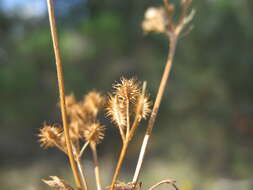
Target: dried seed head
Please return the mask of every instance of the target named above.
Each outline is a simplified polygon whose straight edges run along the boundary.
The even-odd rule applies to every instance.
[[[54,126],[50,126],[45,124],[44,126],[40,131],[38,135],[40,144],[42,145],[40,146],[44,148],[53,147],[60,142],[60,138],[62,130],[62,129],[59,128]]]
[[[72,93],[69,95],[65,96],[65,103],[67,108],[71,107],[72,105],[76,104],[76,100],[74,94]]]
[[[136,102],[135,101],[137,97],[140,93],[140,86],[136,79],[132,78],[131,79],[127,79],[123,77],[122,77],[119,83],[114,84],[113,87],[115,90],[114,94],[118,96],[118,97],[124,101],[128,100],[128,101],[132,102]]]
[[[88,141],[89,141],[96,144],[102,143],[100,142],[102,141],[104,137],[105,127],[99,123],[97,121],[96,123],[92,123],[88,125],[87,126],[86,130],[83,131],[83,135],[87,142]]]
[[[106,109],[107,113],[105,114],[110,117],[113,123],[114,123],[119,127],[125,127],[126,125],[126,117],[125,106],[121,101],[117,95],[114,96],[110,95],[109,95],[108,101],[108,105]]]
[[[144,20],[142,23],[142,27],[145,33],[146,32],[152,32],[163,33],[166,31],[166,27],[168,23],[167,22],[167,17],[165,9],[162,7],[154,8],[156,7],[151,7],[147,9],[144,16]]]
[[[103,107],[104,103],[104,97],[99,93],[95,91],[93,91],[89,92],[86,96],[85,94],[83,104],[85,111],[86,111],[91,114],[94,119],[97,115],[99,110]]]
[[[54,176],[50,176],[51,180],[41,180],[48,185],[53,188],[55,188],[59,190],[74,190],[73,188],[62,179],[58,178],[60,177]]]
[[[148,115],[151,113],[151,109],[150,108],[152,104],[151,100],[150,102],[149,100],[149,96],[147,95],[143,96],[145,97],[140,96],[138,102],[138,104],[136,106],[136,114],[139,114],[140,118],[147,119]],[[138,106],[140,106],[140,110],[138,110]]]

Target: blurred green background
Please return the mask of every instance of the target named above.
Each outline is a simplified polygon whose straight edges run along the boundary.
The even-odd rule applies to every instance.
[[[190,33],[180,39],[171,75],[160,110],[148,150],[141,175],[143,190],[162,179],[171,178],[177,180],[181,190],[229,190],[234,189],[249,190],[253,189],[253,153],[252,149],[253,137],[253,44],[253,0],[193,0],[193,6],[197,13],[192,23],[194,27]],[[2,130],[0,134],[0,174],[1,190],[31,190],[50,189],[39,180],[54,174],[73,182],[66,157],[56,149],[43,150],[39,146],[36,135],[43,122],[60,123],[60,114],[57,106],[58,94],[53,52],[50,34],[45,0],[0,0],[0,124]],[[168,43],[164,36],[155,34],[145,35],[140,28],[145,10],[151,6],[161,6],[162,0],[128,0],[124,1],[114,0],[55,0],[57,21],[64,66],[64,74],[67,94],[73,92],[78,99],[91,90],[97,89],[106,95],[112,84],[122,76],[130,77],[137,76],[139,80],[148,82],[148,89],[153,100],[156,94],[168,51]],[[106,137],[103,144],[99,145],[99,154],[103,176],[103,185],[109,185],[120,147],[118,131],[101,115],[101,119],[107,126]],[[138,133],[131,145],[125,162],[121,179],[130,180],[132,177],[146,124],[144,121],[139,129]],[[92,160],[89,151],[84,161],[90,184],[94,183]]]

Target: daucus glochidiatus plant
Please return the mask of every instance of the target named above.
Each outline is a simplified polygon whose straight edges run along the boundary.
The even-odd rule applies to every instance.
[[[194,12],[189,10],[191,4],[191,0],[180,0],[181,8],[179,19],[176,23],[174,20],[175,7],[167,0],[163,0],[164,6],[147,8],[142,26],[145,33],[151,32],[164,33],[168,39],[169,49],[168,56],[160,84],[154,103],[152,110],[151,107],[152,104],[146,91],[147,82],[142,83],[133,78],[129,79],[122,77],[119,82],[113,84],[113,91],[106,97],[102,96],[99,92],[93,91],[89,92],[82,100],[77,101],[73,94],[66,96],[65,94],[61,58],[55,19],[54,13],[53,0],[47,0],[50,26],[55,56],[60,101],[59,105],[61,110],[62,122],[63,127],[54,125],[52,126],[45,124],[38,134],[40,144],[43,148],[56,147],[68,156],[77,190],[87,190],[89,189],[85,174],[84,166],[81,160],[88,146],[91,149],[94,163],[94,170],[97,190],[105,189],[116,190],[134,190],[140,188],[139,176],[148,142],[150,138],[170,72],[178,40],[185,27],[193,18]],[[102,186],[100,179],[99,162],[97,152],[97,145],[102,142],[105,135],[105,127],[98,121],[97,116],[101,109],[106,109],[106,115],[118,129],[122,140],[122,148],[116,166],[112,181],[109,186]],[[136,130],[142,119],[148,119],[148,123],[141,148],[134,175],[132,181],[127,183],[118,181],[118,179],[125,156],[127,152],[128,146],[135,134]],[[75,189],[57,176],[51,176],[51,180],[42,180],[51,187],[61,190],[70,190]],[[164,180],[149,188],[152,190],[162,184],[171,184],[176,190],[178,188],[173,180]]]

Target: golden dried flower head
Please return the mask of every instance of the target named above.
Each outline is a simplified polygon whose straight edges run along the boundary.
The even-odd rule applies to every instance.
[[[133,78],[129,79],[122,77],[119,83],[114,84],[113,87],[115,91],[114,90],[114,94],[118,96],[118,98],[122,99],[123,101],[127,100],[131,102],[134,102],[139,94],[140,94],[140,85],[137,81],[137,80]]]
[[[85,111],[86,111],[91,114],[94,118],[97,116],[99,110],[103,107],[104,103],[104,97],[99,93],[95,91],[93,91],[89,92],[86,96],[85,94],[83,104]]]
[[[114,186],[114,189],[117,190],[140,190],[142,183],[140,182],[136,184],[132,182],[126,183],[121,181],[117,181]],[[106,189],[110,189],[111,186],[107,186],[109,187],[106,187]]]
[[[145,97],[141,96],[139,97],[138,102],[136,106],[136,114],[139,114],[140,118],[147,119],[147,118],[151,112],[150,106],[151,108],[152,103],[153,102],[149,101],[149,96],[147,95],[143,96]],[[140,106],[140,110],[138,110],[138,106]],[[138,112],[140,113],[137,113]]]
[[[83,135],[87,142],[88,141],[89,141],[96,144],[102,143],[100,142],[103,140],[105,131],[105,127],[99,123],[97,122],[93,123],[92,123],[86,126],[88,127],[83,131]]]
[[[50,176],[51,180],[41,180],[48,185],[53,188],[55,188],[59,190],[74,190],[73,188],[62,179],[58,178],[60,177],[54,176]]]
[[[65,96],[65,103],[67,108],[71,107],[72,105],[76,104],[76,100],[74,94],[72,93],[69,95]]]
[[[47,125],[45,124],[44,126],[40,131],[38,135],[41,146],[45,148],[57,146],[55,145],[60,141],[60,137],[61,135],[62,129],[54,126]]]
[[[117,95],[109,95],[108,101],[108,105],[106,109],[107,113],[105,114],[110,117],[113,123],[114,123],[119,127],[125,127],[126,125],[126,113],[125,106],[121,101]]]
[[[167,17],[165,9],[162,7],[151,7],[147,9],[144,16],[144,20],[142,23],[142,27],[145,33],[146,32],[152,32],[163,33],[166,31],[167,21]]]

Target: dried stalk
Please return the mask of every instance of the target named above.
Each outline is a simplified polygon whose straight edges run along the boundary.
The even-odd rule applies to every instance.
[[[97,154],[96,145],[95,143],[91,143],[90,145],[91,147],[93,158],[93,159],[95,166],[94,171],[95,169],[95,176],[96,180],[97,190],[101,190],[102,189],[101,184],[100,176],[99,167],[98,157]]]
[[[161,181],[154,185],[149,188],[148,190],[153,190],[157,187],[163,184],[170,184],[176,189],[174,190],[178,190],[180,189],[176,186],[176,182],[173,180],[165,180]]]
[[[53,44],[55,57],[57,73],[58,82],[59,90],[60,102],[61,108],[61,112],[63,124],[65,139],[66,139],[67,151],[70,163],[75,181],[78,190],[82,190],[85,189],[82,185],[78,171],[78,170],[74,157],[73,153],[71,139],[70,141],[69,129],[67,121],[67,116],[65,100],[64,84],[62,67],[61,60],[60,51],[56,26],[54,10],[53,4],[53,0],[47,0],[49,18],[51,33]]]

